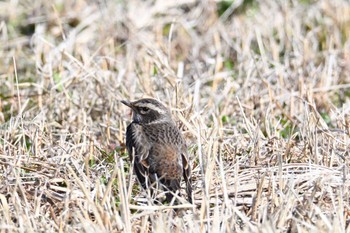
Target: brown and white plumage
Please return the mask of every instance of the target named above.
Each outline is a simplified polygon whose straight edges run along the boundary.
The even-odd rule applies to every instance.
[[[172,119],[170,111],[162,104],[158,101],[153,99],[141,99],[133,102],[121,101],[133,110],[133,120],[127,128],[126,135],[126,145],[129,153],[130,161],[134,163],[134,169],[138,179],[144,189],[150,188],[152,184],[158,181],[173,193],[180,189],[180,183],[183,177],[186,184],[186,189],[189,202],[192,202],[191,171],[188,157],[186,144],[181,133]],[[173,194],[167,192],[166,198],[169,203],[172,200]]]

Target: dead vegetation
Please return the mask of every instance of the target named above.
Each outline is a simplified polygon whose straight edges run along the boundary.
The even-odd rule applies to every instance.
[[[350,68],[350,3],[344,0],[236,1],[133,1],[0,1],[0,232],[277,232],[349,232],[349,202]],[[187,140],[193,168],[195,207],[184,201],[181,206],[151,205],[130,174],[128,157],[124,145],[124,134],[131,112],[118,101],[124,99],[136,99],[148,96],[160,99],[170,107]]]

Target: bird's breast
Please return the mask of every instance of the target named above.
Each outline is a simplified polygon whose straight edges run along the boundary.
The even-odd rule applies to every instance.
[[[179,150],[176,146],[172,145],[162,144],[153,145],[151,152],[148,159],[149,161],[151,172],[154,172],[158,174],[158,176],[168,179],[180,178],[182,175],[182,159],[181,154]]]

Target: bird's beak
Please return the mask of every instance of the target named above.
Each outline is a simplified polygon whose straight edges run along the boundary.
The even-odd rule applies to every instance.
[[[121,100],[121,104],[122,103],[127,106],[131,108],[131,109],[135,109],[134,108],[133,104],[129,101],[125,100]]]

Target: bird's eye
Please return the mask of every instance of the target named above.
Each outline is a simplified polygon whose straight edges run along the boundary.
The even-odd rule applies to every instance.
[[[142,114],[146,114],[151,110],[149,108],[145,107],[141,107],[140,109],[140,113]]]

